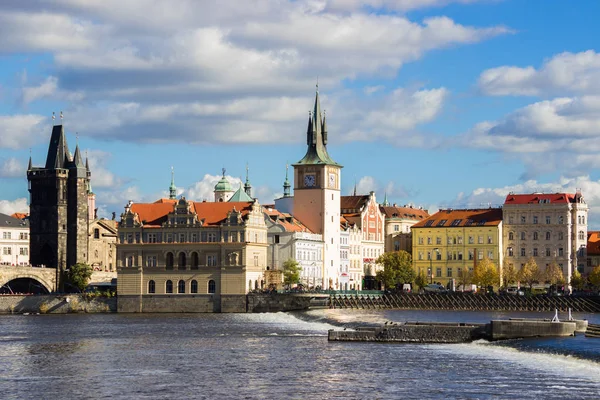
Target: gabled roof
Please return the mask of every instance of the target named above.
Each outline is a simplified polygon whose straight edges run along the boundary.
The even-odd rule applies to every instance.
[[[29,228],[29,220],[27,219],[21,219],[15,218],[6,214],[0,213],[0,227],[11,228]]]
[[[587,236],[587,254],[590,255],[600,255],[600,231],[588,231]]]
[[[424,210],[419,208],[407,207],[401,207],[393,205],[394,206],[380,206],[380,211],[385,215],[386,219],[392,219],[396,218],[401,219],[415,220],[419,221],[428,218],[429,216],[428,212]]]
[[[228,201],[229,202],[252,202],[253,200],[246,192],[242,186],[240,185],[239,189],[234,193]]]
[[[340,207],[342,215],[360,213],[364,207],[368,203],[370,196],[368,195],[358,195],[354,196],[340,196]]]
[[[285,232],[301,232],[314,233],[309,229],[297,219],[288,213],[283,213],[273,208],[263,207],[263,212],[272,222],[277,224],[284,228]]]
[[[422,221],[412,226],[412,228],[428,228],[451,227],[466,227],[489,226],[498,226],[502,221],[502,208],[490,208],[484,209],[441,210]]]
[[[575,194],[562,193],[548,194],[534,193],[532,194],[508,194],[506,198],[504,203],[505,205],[516,204],[522,205],[525,204],[562,204],[575,203]]]

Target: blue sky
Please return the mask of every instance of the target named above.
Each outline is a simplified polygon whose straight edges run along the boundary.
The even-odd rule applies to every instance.
[[[304,156],[306,120],[313,103],[316,79],[329,125],[329,153],[343,166],[342,191],[349,195],[356,181],[360,193],[375,190],[381,200],[385,192],[392,203],[418,205],[435,212],[439,207],[475,207],[501,204],[507,192],[531,193],[582,190],[590,208],[591,228],[600,228],[600,160],[597,156],[600,131],[600,60],[594,16],[600,15],[600,3],[591,0],[574,2],[531,0],[349,0],[209,1],[181,0],[177,2],[96,0],[4,0],[0,12],[0,212],[27,211],[28,196],[25,171],[30,151],[35,165],[43,165],[52,125],[51,114],[62,110],[70,146],[74,150],[77,131],[81,148],[90,158],[93,185],[101,215],[119,214],[128,200],[149,202],[166,195],[173,165],[179,193],[193,199],[209,198],[223,166],[233,181],[243,177],[248,163],[255,196],[264,204],[281,194],[286,165]]]

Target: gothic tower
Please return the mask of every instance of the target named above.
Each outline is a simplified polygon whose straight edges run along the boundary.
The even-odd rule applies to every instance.
[[[328,289],[334,285],[340,265],[340,200],[341,166],[330,157],[327,151],[327,125],[325,115],[321,113],[319,94],[317,86],[314,109],[309,118],[307,132],[307,150],[305,156],[294,165],[294,185],[293,210],[294,216],[315,233],[322,234],[324,243],[324,255],[323,288]]]
[[[42,265],[63,270],[79,262],[87,262],[89,211],[90,171],[83,163],[78,145],[73,156],[70,154],[65,136],[63,124],[53,126],[45,167],[33,167],[30,159],[27,175],[30,195],[30,260],[33,265]]]

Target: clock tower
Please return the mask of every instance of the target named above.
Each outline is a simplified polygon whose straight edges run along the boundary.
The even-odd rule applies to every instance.
[[[340,268],[340,200],[341,166],[330,157],[327,151],[327,129],[326,116],[321,111],[318,89],[317,87],[314,109],[309,115],[307,134],[307,150],[305,156],[294,165],[294,186],[293,215],[312,231],[323,236],[324,246],[323,262],[324,266],[322,288],[327,289],[336,287]]]

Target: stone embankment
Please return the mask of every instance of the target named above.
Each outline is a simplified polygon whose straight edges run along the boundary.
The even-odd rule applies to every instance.
[[[537,337],[554,337],[575,336],[576,325],[575,321],[563,322],[558,322],[535,320],[526,320],[494,320],[487,324],[451,323],[432,323],[420,322],[392,323],[377,327],[370,327],[353,330],[328,330],[328,341],[392,342],[405,343],[465,343],[480,339],[493,341],[498,340],[515,339]]]
[[[461,293],[449,293],[439,294],[431,293],[429,294],[386,294],[378,295],[336,294],[331,296],[329,300],[329,307],[334,308],[367,309],[425,309],[448,310],[491,311],[526,311],[549,312],[559,311],[566,312],[570,309],[574,312],[600,312],[600,297],[596,296],[581,297],[569,296],[526,296],[504,295],[492,295]]]
[[[117,305],[117,301],[116,297],[98,297],[90,298],[83,294],[66,294],[62,295],[0,295],[0,314],[18,314],[29,313],[52,314],[81,313],[105,313],[116,312]]]

